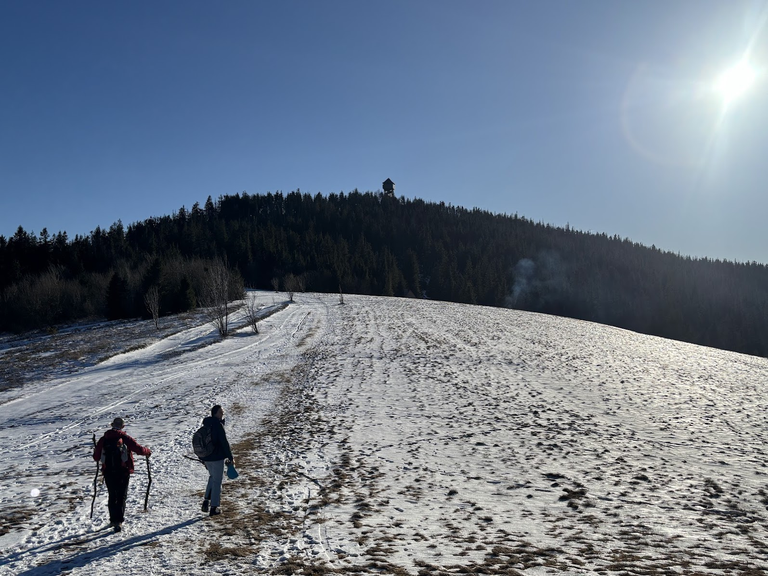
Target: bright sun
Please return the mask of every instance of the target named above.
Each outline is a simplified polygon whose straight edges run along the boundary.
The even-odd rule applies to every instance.
[[[720,93],[726,104],[730,103],[734,100],[738,98],[748,90],[754,81],[755,77],[755,72],[751,66],[745,61],[741,61],[726,71],[720,76],[715,85],[716,90]]]

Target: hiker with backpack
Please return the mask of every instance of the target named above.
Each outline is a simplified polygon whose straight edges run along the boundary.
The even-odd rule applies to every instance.
[[[202,512],[209,512],[210,517],[221,513],[220,501],[225,462],[229,466],[234,466],[234,461],[224,428],[224,411],[220,405],[214,405],[211,410],[211,415],[203,420],[202,427],[193,437],[193,445],[196,455],[205,465],[209,473],[209,477],[203,503],[201,508]]]
[[[123,431],[124,423],[122,418],[117,417],[113,420],[110,430],[106,431],[95,447],[93,455],[94,460],[101,463],[103,477],[108,489],[108,505],[110,524],[116,532],[120,532],[124,521],[125,507],[130,476],[134,471],[134,463],[132,454],[151,456],[151,450],[138,444],[134,439]]]

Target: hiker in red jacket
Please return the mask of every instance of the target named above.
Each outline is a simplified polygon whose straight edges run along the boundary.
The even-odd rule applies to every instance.
[[[123,419],[118,417],[112,422],[110,430],[106,431],[95,447],[93,455],[94,461],[101,461],[103,476],[109,493],[108,504],[110,523],[115,532],[121,532],[124,519],[125,507],[130,476],[134,471],[133,454],[151,456],[151,450],[138,444],[135,440],[123,431],[124,425]]]

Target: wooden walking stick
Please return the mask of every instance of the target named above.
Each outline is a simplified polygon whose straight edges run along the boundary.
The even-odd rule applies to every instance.
[[[144,511],[147,512],[149,494],[152,481],[150,463],[149,456],[146,456],[146,460],[148,476],[148,482],[144,505]]]
[[[100,462],[96,461],[96,474],[94,478],[94,490],[91,507],[90,517],[92,520],[93,514],[95,501],[97,493],[97,485],[99,472]],[[96,448],[96,442],[95,433],[93,433],[93,444]]]

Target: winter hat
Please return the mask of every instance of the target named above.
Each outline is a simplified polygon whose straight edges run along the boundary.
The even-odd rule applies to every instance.
[[[113,421],[111,425],[113,429],[121,430],[124,426],[124,421],[121,417],[116,417]]]
[[[216,405],[211,408],[211,416],[216,416],[216,415],[221,408],[222,408],[221,405]]]

